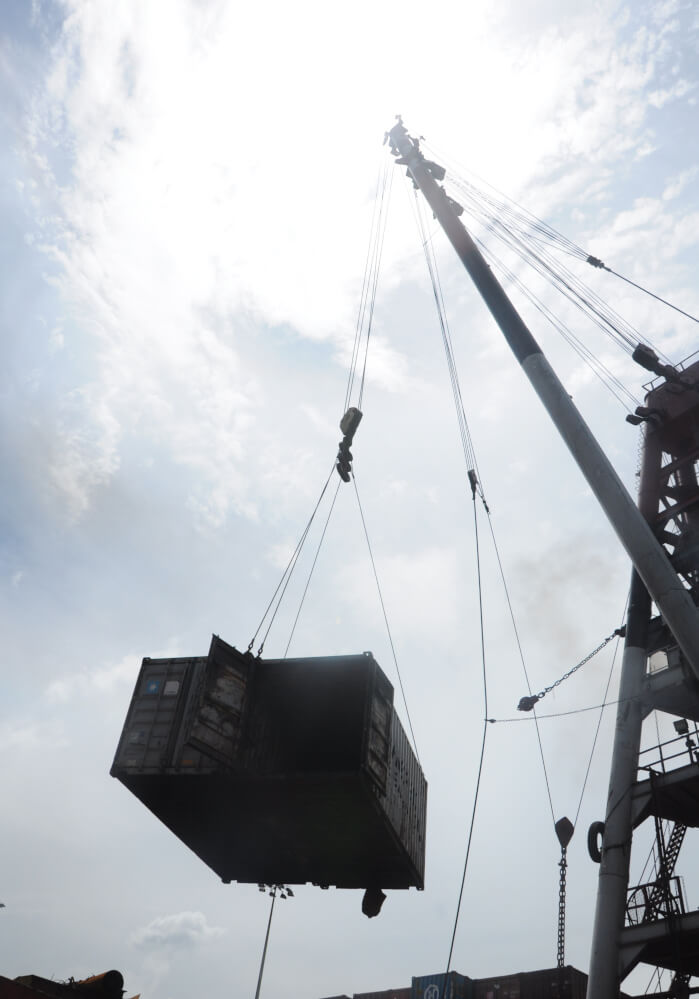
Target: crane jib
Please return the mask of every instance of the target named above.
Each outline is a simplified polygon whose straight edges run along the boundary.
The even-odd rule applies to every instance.
[[[699,613],[691,597],[674,570],[665,551],[634,502],[526,325],[508,298],[458,216],[445,192],[436,179],[442,171],[423,156],[417,139],[410,137],[400,118],[386,136],[392,152],[399,163],[406,166],[410,177],[423,194],[476,286],[586,479],[643,582],[677,641],[697,678],[699,678]]]

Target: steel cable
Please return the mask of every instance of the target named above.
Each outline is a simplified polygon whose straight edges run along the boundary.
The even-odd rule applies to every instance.
[[[374,577],[376,584],[383,616],[387,631],[390,646],[409,727],[418,764],[421,764],[412,722],[394,643],[389,623],[378,574],[364,514],[358,491],[356,475],[353,471],[352,476],[358,507],[367,545]]]
[[[248,646],[248,651],[252,651],[255,641],[265,622],[274,604],[278,594],[278,598],[262,640],[257,655],[261,655],[267,638],[280,606],[311,526],[330,482],[335,467],[334,462],[311,515],[282,575],[253,636]]]
[[[484,722],[473,804],[469,827],[462,875],[450,945],[445,976],[445,988],[440,995],[440,999],[448,999],[448,981],[463,897],[475,823],[476,814],[482,775],[487,736],[488,695],[484,629],[482,587],[476,494],[474,489],[473,498],[474,526],[479,608],[479,618],[484,710]]]

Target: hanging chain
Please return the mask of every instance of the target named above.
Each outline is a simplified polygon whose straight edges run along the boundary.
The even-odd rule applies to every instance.
[[[562,846],[561,857],[559,864],[560,872],[559,891],[558,933],[557,950],[557,968],[563,968],[565,960],[565,928],[566,904],[567,848]]]
[[[531,711],[536,703],[557,687],[584,665],[603,649],[616,637],[624,637],[625,633],[624,627],[615,630],[612,634],[608,636],[593,650],[579,662],[570,669],[561,677],[552,684],[542,690],[537,694],[526,696],[521,698],[518,705],[518,710],[523,711]]]

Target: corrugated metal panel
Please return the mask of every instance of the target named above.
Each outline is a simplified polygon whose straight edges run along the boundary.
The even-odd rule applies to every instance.
[[[560,968],[523,973],[519,976],[521,981],[521,999],[585,999],[587,983],[587,976],[581,972],[570,966]]]
[[[570,965],[560,969],[554,968],[481,979],[474,981],[474,999],[585,999],[587,976]]]
[[[250,679],[256,662],[250,653],[244,654],[226,643],[217,636],[213,636],[205,668],[199,671],[196,682],[193,686],[188,710],[184,720],[184,739],[188,745],[229,767],[238,764],[239,748],[246,718]]]
[[[354,994],[353,999],[412,999],[412,989],[409,987],[406,988],[392,989],[380,991],[357,993]]]
[[[521,992],[521,979],[525,976],[515,975],[507,975],[475,981],[474,986],[474,999],[523,999],[524,993]]]
[[[166,660],[144,660],[112,772],[226,882],[313,883],[343,887],[404,888],[423,885],[426,783],[393,709],[393,688],[371,655],[254,662],[216,638],[209,657]]]
[[[427,783],[394,708],[391,713],[390,761],[389,776],[385,795],[381,796],[381,805],[396,835],[406,850],[413,864],[418,885],[423,888],[426,838]]]
[[[473,984],[472,979],[451,971],[447,977],[444,973],[412,978],[412,999],[473,999]]]
[[[369,774],[384,795],[387,789],[391,754],[391,726],[393,714],[393,688],[372,657],[371,662],[372,667],[369,678],[363,750],[363,762]]]
[[[182,741],[182,721],[187,708],[192,683],[205,667],[206,657],[162,659],[144,658],[113,766],[126,772],[157,775],[184,767],[190,770],[210,772],[212,764],[195,751],[189,751]]]

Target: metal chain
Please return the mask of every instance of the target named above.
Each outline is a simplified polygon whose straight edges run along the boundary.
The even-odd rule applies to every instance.
[[[567,848],[562,846],[560,865],[559,895],[558,930],[557,965],[558,968],[563,968],[565,963],[565,930],[566,902]]]
[[[522,697],[518,705],[518,710],[524,711],[528,711],[532,710],[536,703],[557,687],[589,661],[612,641],[616,637],[623,637],[625,633],[625,628],[619,628],[606,638],[593,650],[579,662],[553,683],[536,694]]]

